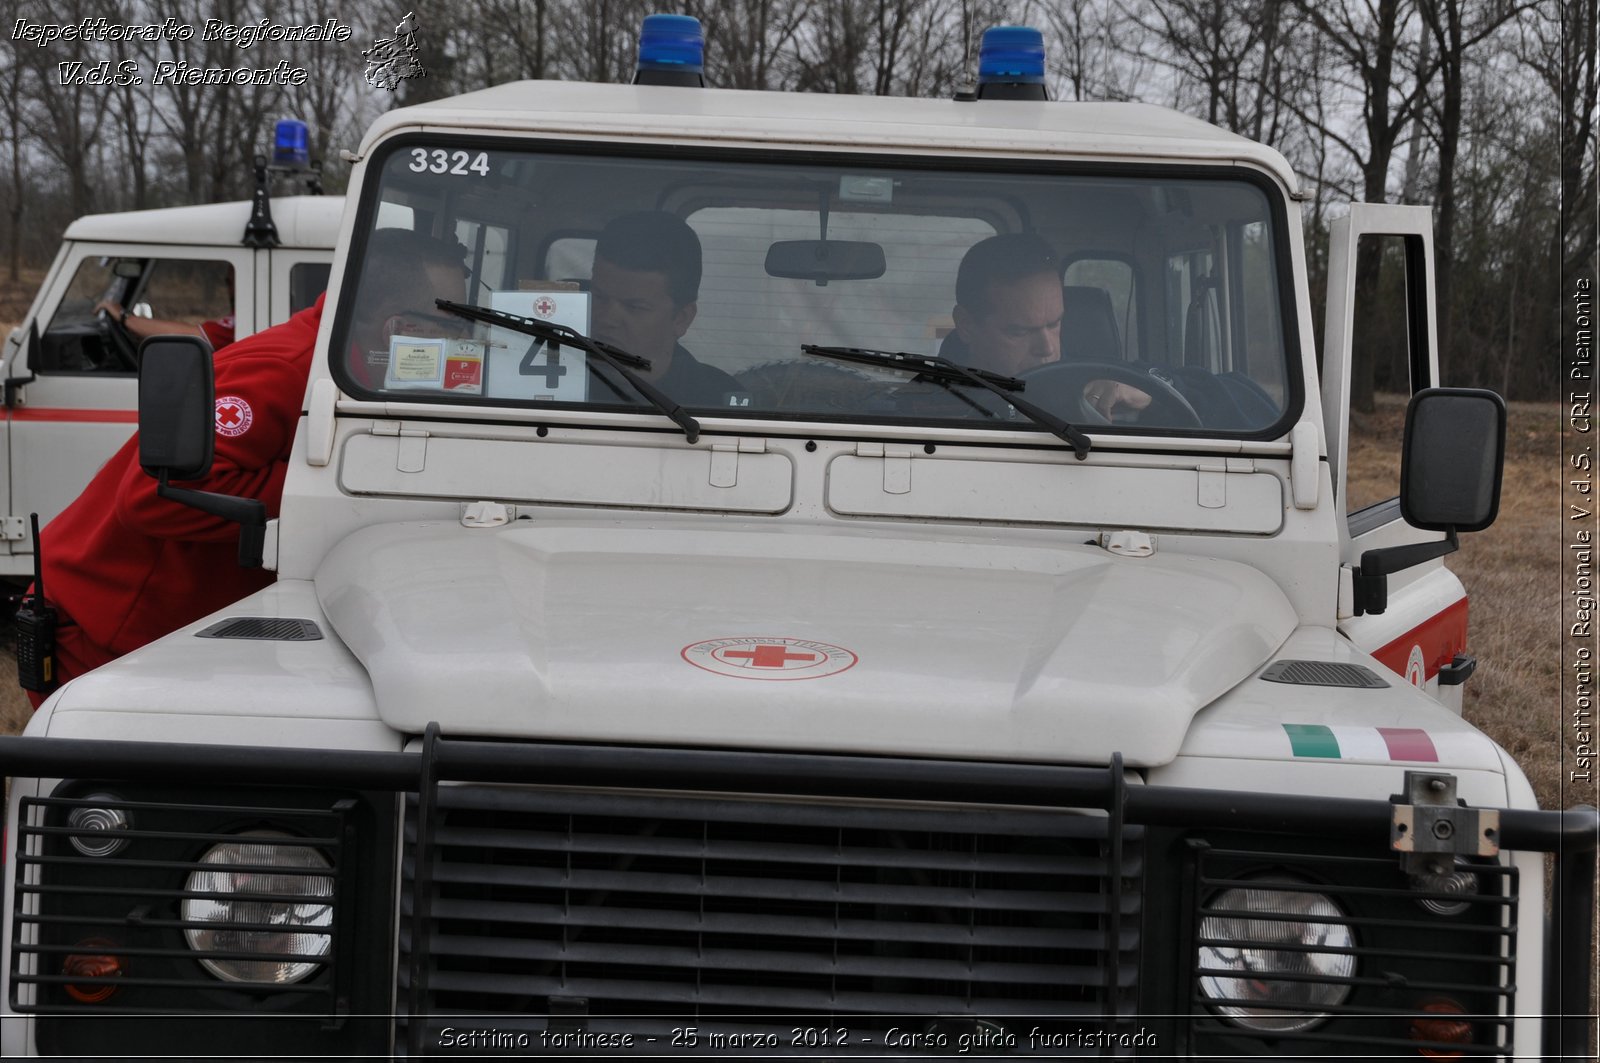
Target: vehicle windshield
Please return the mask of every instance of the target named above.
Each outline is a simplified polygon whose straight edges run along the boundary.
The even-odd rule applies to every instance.
[[[387,148],[368,186],[335,334],[333,372],[347,392],[362,398],[540,408],[595,406],[654,412],[644,397],[598,356],[443,312],[435,300],[458,301],[560,325],[648,361],[639,374],[676,403],[704,415],[1041,429],[994,393],[928,374],[807,353],[804,345],[932,355],[1020,382],[1024,399],[1090,431],[1258,436],[1278,431],[1297,400],[1283,218],[1264,179],[1144,167],[1118,171],[1040,163],[982,167],[959,160],[765,153],[598,153],[596,146],[509,150],[443,138],[408,138]]]

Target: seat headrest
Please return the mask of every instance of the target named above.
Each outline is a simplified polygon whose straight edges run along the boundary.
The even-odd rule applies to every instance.
[[[1063,287],[1062,362],[1122,362],[1124,357],[1118,326],[1110,295],[1105,289],[1093,286],[1069,285]]]

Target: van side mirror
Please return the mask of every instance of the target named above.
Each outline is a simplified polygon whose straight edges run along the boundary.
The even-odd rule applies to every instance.
[[[140,463],[146,473],[158,479],[158,496],[240,524],[239,566],[252,568],[261,566],[266,524],[266,507],[261,500],[169,486],[168,480],[197,480],[208,474],[212,465],[216,418],[212,351],[199,337],[170,336],[147,339],[139,349],[138,407]]]
[[[1457,532],[1482,530],[1490,525],[1497,515],[1504,461],[1506,414],[1503,400],[1493,392],[1473,389],[1434,388],[1415,393],[1408,406],[1402,455],[1400,504],[1402,517],[1415,528],[1446,532],[1444,540],[1394,546],[1365,551],[1354,574],[1355,615],[1380,614],[1387,610],[1387,575],[1454,552],[1458,547]]]
[[[214,430],[214,383],[211,351],[196,337],[154,337],[141,346],[138,387],[139,458],[146,473],[159,478],[163,472],[172,480],[196,480],[209,473],[213,456]]]
[[[1506,407],[1499,395],[1485,390],[1436,388],[1420,392],[1412,398],[1407,411],[1401,471],[1401,511],[1405,521],[1421,529],[1462,532],[1483,530],[1497,518],[1505,449]]]

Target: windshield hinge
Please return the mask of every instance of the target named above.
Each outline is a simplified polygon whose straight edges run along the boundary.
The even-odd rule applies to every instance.
[[[1445,773],[1406,771],[1404,775],[1404,794],[1392,796],[1391,849],[1400,853],[1401,870],[1410,875],[1449,874],[1453,869],[1455,856],[1491,857],[1499,853],[1499,814],[1497,810],[1474,809],[1459,802],[1456,795],[1457,783],[1455,776]]]
[[[713,444],[710,451],[709,482],[711,486],[722,488],[731,488],[737,485],[738,457],[739,453],[765,453],[767,448],[765,439],[760,438],[754,439],[741,438],[734,441],[721,442]]]
[[[397,471],[410,473],[421,472],[425,467],[428,432],[424,429],[410,427],[399,421],[379,421],[373,425],[372,434],[376,436],[400,437],[397,444]]]
[[[905,494],[911,491],[911,460],[914,450],[911,446],[862,442],[857,444],[856,455],[862,457],[875,457],[884,459],[883,492],[891,494]]]
[[[1197,502],[1200,507],[1214,509],[1225,508],[1227,501],[1226,476],[1230,474],[1249,474],[1255,471],[1254,459],[1230,457],[1222,460],[1203,463],[1197,466]]]

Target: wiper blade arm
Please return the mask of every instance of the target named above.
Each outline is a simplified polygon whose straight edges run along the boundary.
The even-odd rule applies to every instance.
[[[652,364],[649,360],[579,333],[570,327],[520,316],[503,311],[436,298],[438,308],[467,319],[498,326],[557,346],[569,346],[597,356],[620,375],[655,408],[683,429],[688,443],[696,443],[700,434],[700,424],[675,401],[628,367],[649,370]]]
[[[885,368],[913,371],[933,379],[982,387],[996,394],[1021,413],[1071,445],[1078,460],[1085,460],[1091,448],[1091,440],[1083,431],[1049,412],[1015,395],[1025,388],[1023,381],[984,370],[961,365],[941,357],[900,352],[879,351],[870,349],[802,344],[804,353]]]

